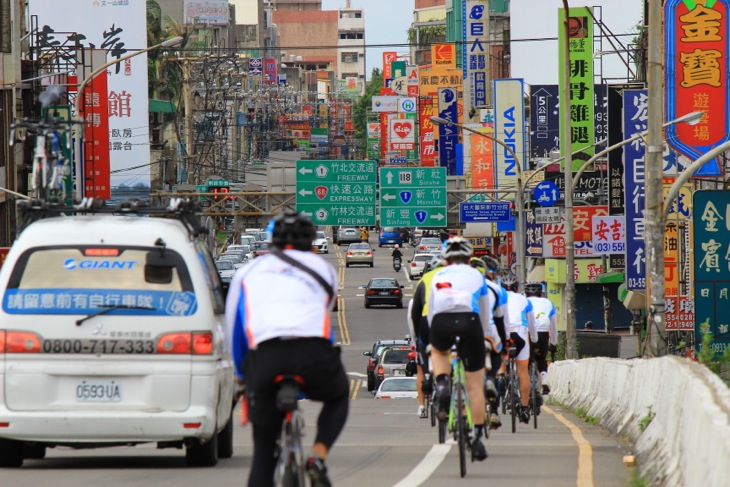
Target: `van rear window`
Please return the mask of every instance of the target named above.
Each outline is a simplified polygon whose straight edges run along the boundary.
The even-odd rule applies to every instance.
[[[99,252],[100,246],[93,246],[94,252],[87,252],[88,246],[50,247],[30,249],[17,261],[2,299],[2,306],[7,313],[20,314],[75,314],[91,312],[106,307],[121,305],[131,307],[127,309],[115,309],[111,314],[158,315],[191,315],[197,310],[197,303],[189,273],[184,261],[178,253],[166,248],[164,252],[170,267],[168,271],[158,267],[150,271],[148,254],[153,252],[159,254],[160,249],[148,248],[113,247],[118,252]],[[160,270],[168,274],[164,280],[151,277]]]

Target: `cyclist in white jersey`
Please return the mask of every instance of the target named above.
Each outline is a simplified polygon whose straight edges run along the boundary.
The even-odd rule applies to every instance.
[[[449,376],[451,371],[450,350],[457,335],[461,341],[460,351],[466,373],[466,384],[474,425],[470,446],[473,458],[480,461],[487,459],[487,452],[481,440],[485,421],[485,403],[483,387],[485,364],[485,338],[489,333],[492,317],[488,299],[489,291],[483,275],[468,264],[473,251],[469,242],[461,237],[451,237],[444,246],[445,267],[433,276],[430,286],[428,310],[433,371],[436,381],[438,416],[442,420],[447,418],[450,402]]]
[[[542,388],[542,394],[545,395],[549,394],[549,386],[545,383],[548,367],[547,360],[548,344],[556,346],[558,341],[557,324],[557,315],[555,307],[551,301],[543,296],[543,285],[539,282],[529,282],[525,284],[525,294],[532,303],[538,336],[538,340],[537,344],[534,348],[537,365],[539,372],[539,381]]]
[[[519,412],[520,422],[529,423],[529,402],[530,382],[528,369],[530,353],[530,348],[527,342],[529,333],[529,339],[532,343],[536,343],[538,338],[536,329],[532,304],[524,295],[518,293],[519,284],[517,279],[510,275],[502,278],[501,285],[507,290],[508,298],[508,311],[511,326],[510,335],[511,340],[518,351],[515,359],[521,399],[521,407]]]
[[[231,282],[226,304],[226,326],[232,345],[232,355],[239,383],[245,378],[250,420],[253,427],[254,450],[248,485],[254,487],[273,485],[276,443],[284,416],[276,407],[276,377],[295,374],[303,379],[302,392],[311,399],[324,403],[318,419],[312,454],[307,461],[306,468],[314,487],[327,487],[331,485],[324,462],[327,454],[344,427],[348,412],[349,385],[340,357],[340,348],[334,346],[329,314],[337,294],[337,276],[332,266],[313,252],[312,245],[316,232],[313,223],[299,213],[289,213],[275,219],[269,227],[271,239],[271,253],[258,257],[238,270]]]

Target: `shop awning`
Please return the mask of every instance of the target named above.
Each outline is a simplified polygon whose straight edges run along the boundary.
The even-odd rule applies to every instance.
[[[149,112],[156,113],[176,113],[176,106],[172,102],[167,100],[149,99]]]
[[[602,284],[617,283],[621,283],[625,282],[625,277],[624,272],[620,271],[611,271],[597,276],[597,282]]]

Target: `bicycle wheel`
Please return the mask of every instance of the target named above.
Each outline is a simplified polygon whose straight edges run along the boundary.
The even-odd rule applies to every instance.
[[[447,420],[438,420],[438,435],[439,443],[442,444],[445,442],[446,433],[447,429]]]
[[[509,405],[511,412],[511,420],[512,432],[515,433],[516,431],[517,411],[517,398],[515,388],[516,390],[516,380],[514,368],[514,364],[512,362],[509,367],[509,383],[508,397]]]
[[[530,368],[531,370],[530,378],[531,376],[531,390],[530,399],[533,419],[534,429],[537,429],[538,423],[537,417],[539,413],[539,407],[540,409],[538,393],[539,395],[540,393],[538,385],[536,365],[533,361]]]
[[[463,478],[466,474],[466,418],[463,412],[464,404],[464,391],[460,379],[457,379],[456,392],[456,404],[457,418],[456,433],[459,451],[460,471],[460,476]]]

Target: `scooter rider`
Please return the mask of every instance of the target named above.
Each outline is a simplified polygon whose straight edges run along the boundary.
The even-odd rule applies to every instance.
[[[399,248],[399,244],[395,244],[392,252],[391,255],[393,258],[394,263],[396,259],[400,259],[402,262],[402,257],[403,255]]]

